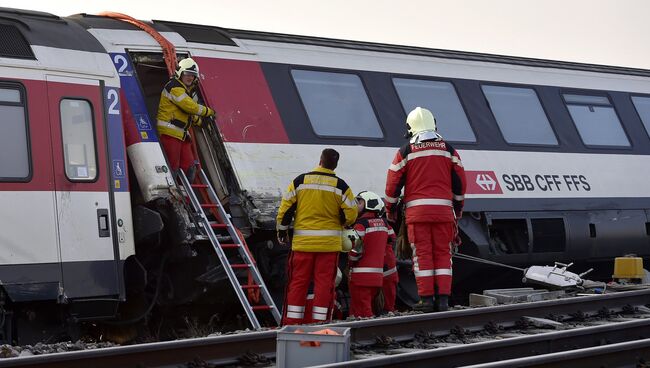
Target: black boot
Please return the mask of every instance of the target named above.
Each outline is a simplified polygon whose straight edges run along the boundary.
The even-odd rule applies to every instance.
[[[413,310],[425,313],[430,313],[434,311],[434,296],[422,296],[421,295],[420,300],[417,304],[414,305]]]
[[[449,295],[438,295],[435,300],[435,310],[439,312],[446,311],[449,309],[448,301],[449,299]]]

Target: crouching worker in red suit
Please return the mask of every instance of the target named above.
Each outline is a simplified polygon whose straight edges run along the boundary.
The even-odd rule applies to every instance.
[[[388,243],[392,244],[395,236],[393,230],[381,216],[384,208],[384,202],[378,195],[372,192],[365,191],[360,193],[357,197],[359,216],[353,228],[361,239],[350,251],[348,255],[350,274],[349,289],[351,300],[350,315],[357,317],[373,317],[373,300],[382,289],[384,282],[384,260]],[[394,309],[394,297],[392,304]]]
[[[464,171],[459,154],[437,133],[435,119],[429,110],[417,107],[407,117],[407,125],[409,142],[400,148],[388,170],[386,188],[387,213],[389,221],[395,218],[393,211],[403,186],[408,237],[413,253],[413,268],[421,301],[413,308],[425,312],[448,310],[448,300],[451,293],[452,273],[452,243],[456,234],[456,219],[461,218],[466,184]]]
[[[283,324],[305,324],[305,319],[315,322],[324,322],[329,320],[333,303],[334,288],[339,253],[342,249],[341,238],[343,227],[353,224],[357,216],[357,206],[351,190],[345,182],[336,176],[333,170],[337,167],[339,156],[338,152],[329,148],[322,151],[319,166],[307,173],[297,176],[289,185],[283,197],[276,221],[279,244],[289,244],[288,230],[291,222],[295,218],[293,236],[291,244],[292,249],[287,264],[287,283],[283,313]],[[314,288],[313,306],[310,311],[305,309],[309,285],[313,281]]]

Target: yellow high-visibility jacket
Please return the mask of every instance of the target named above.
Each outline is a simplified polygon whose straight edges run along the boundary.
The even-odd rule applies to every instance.
[[[165,86],[161,93],[157,119],[157,127],[158,133],[170,136],[181,140],[185,140],[191,121],[200,126],[201,120],[199,117],[209,117],[215,114],[213,110],[207,107],[197,103],[197,95],[193,88],[187,88],[178,78],[172,78]]]
[[[343,227],[353,224],[357,216],[357,208],[355,199],[349,186],[331,170],[319,166],[312,171],[298,176],[289,185],[287,191],[283,196],[276,220],[278,230],[288,230],[291,221],[295,216],[292,250],[306,252],[338,252],[342,251],[341,242],[341,232]]]

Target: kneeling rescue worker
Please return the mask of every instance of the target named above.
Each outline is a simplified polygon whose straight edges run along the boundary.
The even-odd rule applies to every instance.
[[[199,69],[197,64],[191,57],[179,61],[174,77],[168,81],[161,93],[157,119],[157,129],[160,140],[169,162],[170,168],[174,173],[179,167],[186,171],[192,182],[193,173],[188,172],[197,159],[192,152],[191,139],[188,131],[192,123],[198,126],[202,123],[202,117],[210,117],[215,115],[215,111],[198,103],[197,84],[199,76]]]
[[[291,221],[295,218],[291,252],[288,261],[287,284],[283,314],[283,325],[305,323],[305,312],[311,316],[311,321],[322,322],[329,320],[331,314],[339,252],[342,250],[341,237],[343,226],[352,225],[357,217],[357,206],[351,190],[346,183],[335,175],[334,170],[337,166],[339,158],[338,152],[329,148],[322,151],[319,166],[307,173],[297,176],[289,185],[287,191],[284,195],[276,219],[279,244],[289,244],[288,232]],[[308,287],[313,280],[314,294],[312,310],[305,310]]]
[[[396,218],[393,211],[403,186],[408,238],[414,254],[413,264],[420,300],[414,309],[426,312],[447,310],[452,280],[452,243],[456,235],[456,220],[461,218],[466,184],[464,171],[459,154],[437,133],[435,119],[429,110],[418,107],[409,113],[406,122],[410,141],[399,149],[387,173],[386,194],[387,208],[389,220]]]
[[[352,230],[360,237],[361,241],[356,242],[348,254],[350,274],[349,288],[351,300],[350,315],[357,317],[370,317],[374,315],[372,306],[373,300],[382,290],[384,282],[384,266],[387,247],[392,248],[395,238],[395,233],[388,223],[381,217],[384,209],[384,202],[376,193],[365,191],[358,194],[356,199],[359,207],[359,216]],[[393,292],[391,305],[394,309],[394,294]]]

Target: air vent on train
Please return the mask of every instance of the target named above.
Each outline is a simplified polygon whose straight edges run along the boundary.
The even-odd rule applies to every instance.
[[[179,34],[188,42],[192,42],[208,44],[234,46],[238,45],[223,31],[215,27],[196,25],[164,21],[153,21],[156,23],[161,23],[167,26]]]
[[[16,26],[4,24],[0,24],[0,57],[18,58],[25,59],[36,59],[29,44],[20,31]]]

